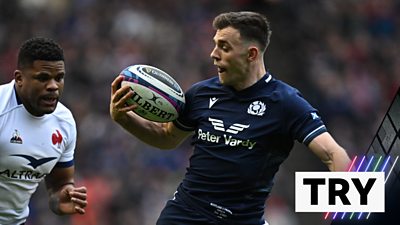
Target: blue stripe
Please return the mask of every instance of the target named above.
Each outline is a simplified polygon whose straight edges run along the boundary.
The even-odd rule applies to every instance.
[[[59,167],[63,168],[70,167],[74,165],[74,160],[70,160],[72,161],[62,162],[58,162],[55,166],[55,167]]]

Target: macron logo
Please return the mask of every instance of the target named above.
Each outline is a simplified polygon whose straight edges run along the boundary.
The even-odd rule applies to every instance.
[[[251,125],[245,125],[237,123],[233,124],[227,129],[225,130],[224,122],[222,120],[211,118],[209,116],[209,120],[214,127],[215,130],[221,131],[233,134],[236,134],[242,131],[250,126]]]
[[[218,100],[218,98],[214,97],[213,97],[209,99],[209,108],[211,108]]]

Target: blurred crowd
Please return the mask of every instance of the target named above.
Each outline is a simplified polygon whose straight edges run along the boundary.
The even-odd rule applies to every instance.
[[[191,152],[190,141],[185,142],[177,150],[163,151],[143,144],[112,122],[108,111],[111,82],[124,68],[132,64],[149,64],[167,71],[187,90],[194,82],[216,75],[216,70],[209,56],[214,44],[212,40],[214,33],[211,24],[213,19],[218,13],[226,11],[253,10],[263,13],[270,19],[273,33],[265,59],[267,67],[274,76],[298,88],[314,107],[318,108],[332,135],[352,155],[365,153],[400,83],[400,2],[393,0],[300,0],[195,0],[191,1],[179,0],[17,0],[13,1],[0,1],[0,83],[7,83],[13,78],[18,48],[24,40],[34,36],[51,37],[61,44],[65,51],[67,76],[62,102],[70,108],[78,124],[78,141],[75,155],[77,182],[89,188],[89,204],[86,216],[58,217],[49,212],[44,183],[40,186],[31,203],[31,216],[26,225],[48,225],[52,224],[69,225],[154,225],[161,209],[174,192],[185,171]],[[266,212],[271,225],[321,224],[322,215],[311,216],[294,213],[294,170],[327,170],[323,165],[300,145],[296,145],[289,159],[283,164],[276,178],[276,186],[268,203]]]

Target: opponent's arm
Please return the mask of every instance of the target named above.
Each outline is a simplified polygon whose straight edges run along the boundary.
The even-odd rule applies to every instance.
[[[131,111],[137,107],[137,105],[127,105],[126,103],[133,95],[133,91],[127,86],[118,88],[124,78],[119,76],[112,82],[111,89],[110,112],[111,118],[130,133],[142,141],[148,144],[161,149],[170,149],[175,147],[183,141],[186,137],[192,133],[180,130],[171,122],[165,123],[159,123],[147,120],[139,116]]]
[[[87,193],[86,187],[75,187],[73,178],[74,172],[74,166],[63,168],[55,167],[50,174],[46,176],[45,181],[47,189],[49,196],[49,206],[52,211],[56,214],[60,215],[69,214],[76,214],[74,213],[84,214],[85,212],[84,208],[87,206]]]
[[[327,165],[330,171],[347,171],[350,164],[350,159],[347,154],[345,150],[339,145],[336,142],[333,138],[328,132],[324,132],[318,136],[313,139],[308,146],[321,160],[321,161]]]

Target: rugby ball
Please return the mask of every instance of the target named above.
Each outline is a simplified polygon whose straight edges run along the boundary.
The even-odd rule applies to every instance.
[[[121,83],[121,86],[128,86],[133,90],[134,94],[132,98],[127,101],[128,104],[137,104],[138,106],[134,111],[135,113],[144,118],[152,121],[161,122],[168,122],[176,119],[183,108],[185,103],[184,93],[179,85],[170,75],[158,68],[147,65],[131,65],[121,71],[120,76],[125,77]]]

